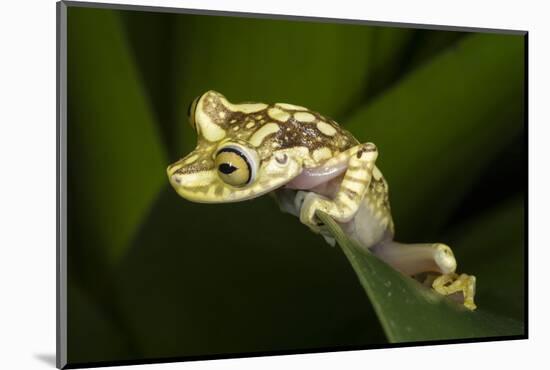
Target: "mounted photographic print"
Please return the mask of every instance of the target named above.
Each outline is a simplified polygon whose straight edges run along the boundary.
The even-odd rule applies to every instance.
[[[58,368],[193,360],[526,338],[526,227],[527,167],[526,68],[527,32],[464,28],[165,8],[58,2]]]

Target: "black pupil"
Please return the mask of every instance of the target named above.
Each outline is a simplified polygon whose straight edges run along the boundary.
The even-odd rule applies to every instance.
[[[228,175],[232,173],[237,170],[237,167],[236,167],[229,163],[223,163],[219,165],[219,171],[223,173]]]

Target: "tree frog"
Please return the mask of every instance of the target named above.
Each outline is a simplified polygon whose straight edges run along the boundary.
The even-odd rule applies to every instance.
[[[193,202],[214,203],[245,201],[270,192],[278,202],[281,210],[299,217],[300,221],[314,232],[322,235],[328,243],[334,245],[335,241],[316,216],[316,211],[322,211],[331,216],[349,237],[403,274],[414,276],[424,273],[435,273],[437,277],[428,283],[438,293],[459,298],[467,308],[474,310],[475,276],[455,273],[457,263],[452,251],[447,245],[439,243],[404,244],[393,241],[394,227],[390,207],[388,185],[376,163],[379,152],[375,144],[358,142],[353,135],[338,125],[335,121],[304,107],[285,103],[231,103],[221,94],[215,91],[207,91],[195,99],[189,107],[189,122],[198,135],[198,143],[193,151],[167,168],[168,180],[180,196]]]

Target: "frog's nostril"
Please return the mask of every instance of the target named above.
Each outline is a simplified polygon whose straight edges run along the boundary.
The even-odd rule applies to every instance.
[[[179,184],[177,185],[181,184],[181,180],[179,175],[175,174],[171,176],[172,183]]]

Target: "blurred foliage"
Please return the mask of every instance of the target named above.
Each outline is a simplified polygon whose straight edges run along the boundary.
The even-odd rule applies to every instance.
[[[106,258],[113,259],[124,252],[134,231],[155,195],[165,183],[165,169],[168,159],[159,139],[159,134],[143,86],[140,74],[130,56],[119,18],[113,11],[77,11],[69,16],[68,27],[69,121],[79,123],[68,128],[68,157],[79,159],[69,163],[69,172],[78,174],[69,178],[70,197],[78,199],[72,203],[86,228],[93,229],[96,248],[105,248]]]
[[[347,127],[361,140],[375,141],[381,153],[378,163],[389,181],[392,201],[392,213],[396,219],[408,220],[402,225],[397,222],[397,237],[409,241],[422,229],[434,235],[461,201],[461,194],[468,192],[472,185],[494,157],[516,137],[523,132],[523,39],[503,35],[473,34],[455,46],[432,58],[409,74],[397,85],[387,90],[383,95],[355,113],[347,122]],[[414,217],[427,211],[433,216]],[[436,196],[450,193],[455,196]],[[506,83],[499,83],[506,75]]]
[[[376,343],[384,340],[371,306],[362,291],[348,287],[351,280],[355,288],[353,272],[338,249],[328,247],[315,235],[304,231],[302,226],[293,217],[281,213],[269,196],[238,204],[203,205],[182,202],[171,188],[165,188],[136,236],[130,252],[120,266],[117,282],[123,310],[130,326],[137,329],[138,340],[146,356],[164,356],[267,351],[273,349],[295,349]]]
[[[348,25],[230,17],[177,17],[175,24],[175,69],[177,118],[178,122],[186,122],[187,103],[200,93],[209,89],[220,91],[235,101],[294,101],[330,116],[337,116],[352,102],[358,105],[361,93],[367,86],[369,70],[372,68],[368,53],[374,36],[374,29],[357,25]],[[171,132],[176,140],[184,139],[184,145],[177,147],[179,155],[194,148],[196,139],[189,126],[176,125],[184,128],[183,133]],[[391,55],[392,50],[388,50],[386,55]]]
[[[289,102],[305,106],[336,119],[361,140],[376,142],[381,152],[378,162],[389,182],[398,239],[405,242],[444,242],[453,246],[461,270],[478,276],[478,305],[490,317],[501,315],[524,321],[524,198],[525,185],[523,36],[483,34],[313,22],[107,10],[68,7],[68,153],[69,363],[166,357],[368,346],[401,339],[386,335],[371,302],[342,251],[330,247],[291,216],[282,214],[269,197],[228,205],[193,204],[178,197],[165,178],[165,167],[192,149],[196,139],[184,116],[193,97],[210,88],[224,93],[231,101]],[[467,338],[466,327],[448,331],[446,337]],[[438,333],[424,326],[425,339],[436,338]]]
[[[455,229],[449,237],[449,243],[461,246],[455,253],[462,270],[475,272],[479,282],[478,287],[478,304],[488,310],[524,321],[524,280],[525,274],[523,260],[525,249],[525,220],[521,216],[524,211],[524,198],[517,197],[501,202],[493,208],[482,212]]]

